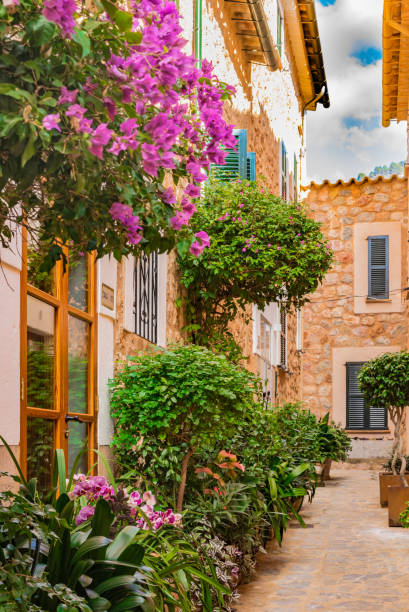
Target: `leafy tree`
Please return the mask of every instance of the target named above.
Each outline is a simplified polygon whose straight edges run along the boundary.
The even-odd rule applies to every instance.
[[[402,432],[406,407],[409,403],[409,352],[402,351],[398,353],[387,353],[365,363],[362,367],[358,376],[359,386],[367,401],[372,405],[388,408],[389,414],[395,428],[393,449],[392,472],[396,474],[396,463],[399,458],[401,462],[400,474],[403,486],[408,486],[404,476],[406,468],[406,459],[403,453],[403,441]]]
[[[231,438],[243,416],[255,403],[255,397],[261,393],[258,378],[245,369],[231,363],[223,356],[214,354],[204,347],[187,345],[173,347],[168,350],[139,355],[124,363],[112,382],[111,414],[115,421],[113,444],[119,463],[129,469],[140,464],[140,456],[145,460],[142,471],[144,476],[159,483],[162,490],[170,483],[179,482],[177,505],[178,510],[182,510],[189,461],[194,453],[205,447],[221,447]]]
[[[195,58],[183,52],[178,10],[175,2],[131,1],[129,11],[120,9],[109,0],[93,3],[91,11],[71,0],[56,3],[52,0],[10,0],[0,5],[0,152],[1,165],[0,240],[3,247],[9,245],[14,221],[39,230],[37,238],[49,248],[45,266],[49,270],[62,255],[62,243],[74,244],[79,252],[114,253],[117,258],[130,252],[171,249],[177,241],[188,250],[193,234],[186,229],[194,209],[194,200],[200,193],[199,185],[210,163],[222,163],[225,156],[219,145],[234,146],[232,130],[222,119],[223,101],[234,91],[214,77],[211,65],[204,60],[201,68],[195,67]],[[179,186],[181,202],[177,203],[173,188],[182,178],[184,187]]]
[[[392,162],[389,166],[385,165],[381,166],[377,166],[369,173],[369,177],[373,179],[379,176],[389,177],[395,174],[398,175],[403,175],[405,163],[403,160],[399,162]],[[358,174],[357,179],[361,180],[367,176],[367,174],[362,172]]]
[[[221,182],[214,180],[206,185],[204,196],[198,206],[198,211],[192,221],[194,227],[203,228],[212,237],[210,246],[197,259],[189,253],[178,258],[183,283],[187,290],[187,310],[195,343],[219,347],[231,343],[232,337],[228,327],[238,313],[244,315],[247,304],[256,304],[261,310],[270,302],[281,302],[286,308],[299,307],[307,301],[307,295],[314,291],[331,265],[332,253],[320,230],[320,224],[308,216],[308,211],[302,204],[286,202],[254,182],[245,181]]]

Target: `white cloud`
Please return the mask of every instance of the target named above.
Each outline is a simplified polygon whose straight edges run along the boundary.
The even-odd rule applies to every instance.
[[[339,178],[348,179],[355,176],[360,172],[368,173],[376,166],[406,159],[406,123],[393,124],[388,128],[375,127],[371,130],[356,126],[347,128],[344,123],[347,117],[365,121],[381,120],[382,102],[382,61],[363,67],[358,59],[351,57],[351,53],[364,46],[382,48],[381,36],[383,0],[337,0],[334,5],[325,7],[316,1],[317,15],[331,104],[329,110],[317,105],[317,111],[307,113],[307,165],[308,179],[319,181],[326,179],[335,180]]]

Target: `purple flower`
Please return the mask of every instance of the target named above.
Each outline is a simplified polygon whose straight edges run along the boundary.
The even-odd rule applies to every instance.
[[[197,186],[193,184],[188,184],[185,189],[184,191],[186,194],[187,195],[193,198],[201,197],[200,196],[201,194],[200,187]]]
[[[60,120],[60,115],[61,114],[58,113],[54,114],[49,114],[44,117],[42,121],[42,124],[45,129],[50,130],[55,129],[61,132],[61,129],[58,124],[59,124]]]
[[[77,515],[75,521],[77,525],[80,525],[86,521],[94,515],[95,511],[95,507],[87,505],[82,508],[81,509]]]
[[[138,232],[142,231],[142,226],[138,224],[140,223],[138,215],[134,215],[131,207],[119,202],[114,202],[109,211],[113,219],[119,221],[127,232],[127,238],[130,243],[136,246],[142,239],[142,235]]]
[[[74,104],[69,106],[65,114],[69,117],[75,117],[79,119],[82,119],[86,111],[87,110],[78,104]]]
[[[157,176],[157,172],[160,164],[160,157],[159,152],[157,146],[152,144],[144,143],[141,147],[142,160],[144,169],[146,173],[152,176]]]
[[[173,191],[171,187],[168,187],[164,192],[160,194],[160,196],[164,202],[170,205],[174,204],[176,203],[176,199]]]
[[[182,211],[178,211],[174,217],[170,218],[169,222],[171,226],[174,230],[178,231],[181,229],[183,225],[187,225],[189,221],[189,219],[187,215],[183,212]]]
[[[195,237],[199,239],[200,241],[204,246],[205,247],[209,247],[210,245],[210,239],[208,235],[204,230],[195,233]]]
[[[108,115],[112,121],[117,113],[117,111],[115,101],[110,97],[104,97],[103,100],[104,105],[107,111]]]
[[[111,138],[113,131],[107,128],[107,123],[102,123],[92,132],[92,136],[90,140],[91,144],[89,149],[91,153],[97,157],[102,160],[103,147],[108,143]]]
[[[73,0],[44,0],[42,13],[44,17],[60,26],[65,37],[71,38],[76,23],[73,16],[77,8],[76,2]]]
[[[92,133],[92,125],[93,121],[92,119],[88,119],[83,117],[80,121],[77,130],[80,133]]]

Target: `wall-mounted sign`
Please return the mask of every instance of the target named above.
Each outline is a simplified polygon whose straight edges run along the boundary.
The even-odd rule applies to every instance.
[[[111,310],[114,310],[114,289],[104,284],[102,284],[101,293],[101,304],[105,307]]]

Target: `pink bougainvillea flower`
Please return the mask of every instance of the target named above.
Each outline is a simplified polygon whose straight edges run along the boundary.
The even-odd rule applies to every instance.
[[[169,221],[171,226],[174,230],[179,231],[182,227],[183,225],[187,225],[189,221],[189,217],[182,211],[178,211],[175,216],[170,219]]]
[[[104,105],[107,111],[108,115],[111,120],[113,120],[117,113],[117,110],[115,102],[111,97],[104,97],[103,100]]]
[[[44,117],[42,121],[42,124],[45,129],[50,130],[55,129],[61,133],[61,129],[59,125],[58,125],[60,121],[60,115],[61,114],[57,113],[55,114],[49,114]]]
[[[79,124],[77,130],[80,133],[92,133],[92,125],[93,121],[94,120],[83,117],[84,118],[80,119]]]
[[[189,196],[193,198],[200,197],[201,193],[200,189],[201,188],[196,185],[192,184],[188,184],[185,189],[184,192]]]
[[[102,155],[103,151],[103,147],[107,144],[111,138],[113,131],[107,128],[107,123],[101,123],[92,133],[91,140],[90,138],[91,145],[89,149],[91,153],[103,161],[103,157]]]
[[[200,244],[198,241],[194,241],[191,245],[189,250],[191,254],[197,257],[203,252],[204,248],[205,248],[203,244]]]
[[[64,86],[62,86],[60,91],[60,95],[58,99],[58,104],[61,105],[66,103],[70,104],[74,104],[76,102],[76,98],[78,93],[78,89],[73,90],[69,90]]]
[[[166,203],[170,205],[174,204],[176,203],[176,199],[172,188],[170,187],[160,194],[161,199]]]
[[[69,106],[65,113],[67,117],[74,117],[80,119],[82,119],[87,109],[86,109],[78,104],[74,104]]]
[[[242,247],[242,252],[246,252],[247,249],[244,247],[243,249]]]
[[[195,233],[195,237],[199,239],[199,240],[204,246],[205,247],[209,247],[210,245],[210,238],[207,233],[203,230],[199,231],[200,232]]]
[[[281,250],[281,247],[279,246],[277,246],[277,250]]]
[[[267,246],[270,248],[272,246],[269,242]]]
[[[87,505],[82,508],[81,509],[77,515],[75,521],[77,525],[80,525],[86,521],[94,515],[95,511],[95,507]]]
[[[76,24],[73,16],[77,8],[76,2],[73,0],[44,0],[42,13],[46,19],[55,23],[60,26],[65,37],[71,38]]]
[[[239,209],[240,208],[244,207],[244,203],[240,203],[239,205]]]
[[[157,146],[152,144],[144,143],[141,147],[141,151],[144,170],[148,174],[156,177],[161,161],[159,150]]]

